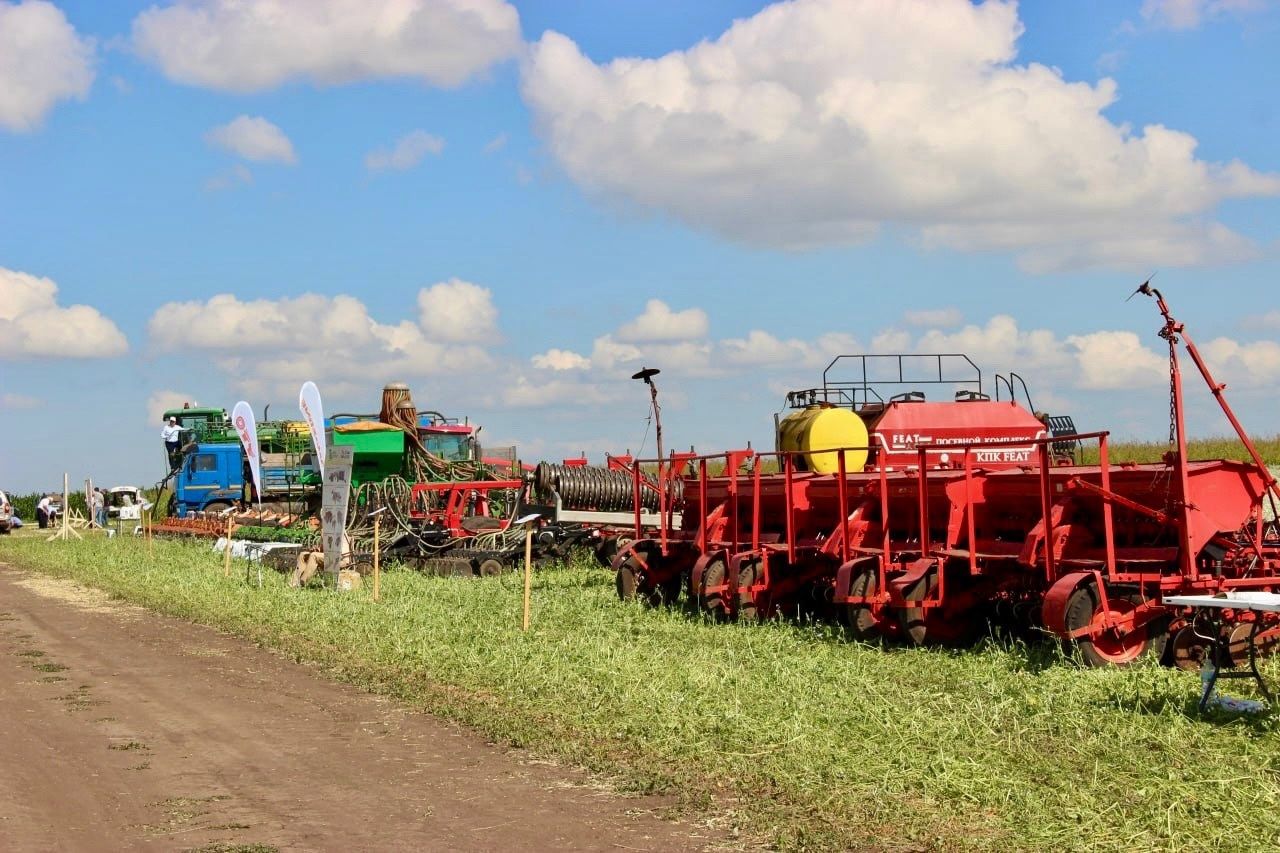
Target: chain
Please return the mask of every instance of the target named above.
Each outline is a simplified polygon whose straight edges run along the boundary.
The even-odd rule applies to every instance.
[[[1176,361],[1176,340],[1171,333],[1166,333],[1169,343],[1169,433],[1168,442],[1172,449],[1176,443],[1176,372],[1177,368]]]

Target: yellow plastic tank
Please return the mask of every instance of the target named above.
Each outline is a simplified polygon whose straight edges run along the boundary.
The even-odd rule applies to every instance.
[[[802,453],[796,459],[797,468],[820,473],[836,473],[839,469],[839,454],[833,451],[839,448],[864,448],[853,450],[844,450],[845,472],[862,471],[867,462],[869,437],[865,422],[851,410],[816,404],[794,412],[779,422],[777,444],[779,450]]]

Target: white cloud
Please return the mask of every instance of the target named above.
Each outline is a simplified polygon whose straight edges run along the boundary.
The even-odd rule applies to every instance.
[[[0,409],[16,410],[23,409],[31,409],[38,408],[44,405],[44,401],[40,399],[26,395],[14,393],[4,393],[0,395]]]
[[[368,153],[365,158],[365,166],[370,171],[380,171],[391,170],[402,171],[410,169],[419,164],[426,155],[439,155],[445,147],[445,139],[422,130],[415,130],[398,139],[391,148],[380,148]]]
[[[495,153],[503,149],[506,145],[508,141],[508,135],[504,132],[497,135],[484,145],[483,149],[483,153],[487,155]]]
[[[414,322],[382,323],[373,318],[360,300],[350,295],[325,296],[313,294],[277,299],[242,300],[231,294],[222,294],[203,301],[164,303],[152,316],[147,324],[152,345],[161,351],[208,350],[214,363],[243,393],[294,395],[302,380],[322,381],[327,392],[369,388],[370,383],[491,368],[493,361],[480,340],[456,344],[444,342]]]
[[[519,374],[512,383],[503,387],[500,402],[506,406],[518,408],[543,408],[568,405],[581,406],[595,406],[616,400],[620,395],[619,390],[603,385],[589,382],[557,379],[540,382]]]
[[[207,179],[204,185],[206,191],[215,192],[233,189],[239,186],[253,185],[253,176],[251,170],[242,163],[236,163],[226,170],[214,175]]]
[[[824,366],[836,355],[859,352],[861,347],[849,336],[842,333],[830,333],[819,336],[811,341],[796,339],[782,340],[763,330],[756,329],[749,332],[746,338],[722,340],[719,344],[719,355],[728,365],[764,367],[804,367],[813,368]]]
[[[1230,15],[1235,15],[1260,11],[1266,8],[1266,0],[1144,0],[1140,13],[1144,19],[1156,25],[1175,30],[1191,30],[1197,28],[1207,21]]]
[[[0,268],[0,358],[101,358],[119,356],[128,350],[127,339],[115,324],[96,309],[86,305],[60,306],[57,300],[58,287],[51,279],[34,276],[27,273]]]
[[[1015,4],[996,0],[799,0],[770,6],[711,41],[655,59],[619,59],[597,66],[566,36],[548,32],[531,48],[521,87],[549,149],[572,179],[589,190],[660,211],[737,241],[796,249],[866,241],[885,223],[916,229],[925,245],[970,250],[1000,249],[1018,253],[1024,266],[1038,270],[1097,265],[1126,267],[1158,261],[1165,266],[1237,259],[1256,251],[1249,241],[1207,218],[1222,199],[1280,194],[1280,177],[1257,173],[1238,161],[1218,165],[1195,158],[1196,139],[1154,123],[1136,132],[1103,115],[1117,97],[1114,81],[1069,82],[1055,69],[1034,63],[1017,65],[1016,43],[1022,31]]]
[[[964,317],[958,308],[950,307],[935,309],[912,310],[904,312],[904,321],[910,326],[928,326],[948,328],[960,325]]]
[[[455,86],[518,53],[521,43],[518,11],[504,0],[181,0],[170,6],[148,8],[133,21],[133,44],[138,53],[175,81],[224,91],[251,92],[273,88],[291,80],[306,80],[318,85],[338,85],[357,81],[393,78],[415,78],[434,86]]]
[[[1216,378],[1220,381],[1228,380],[1232,384],[1256,387],[1273,386],[1280,378],[1280,343],[1270,340],[1242,343],[1225,337],[1213,340],[1203,346],[1203,354]]]
[[[72,98],[81,99],[87,96],[94,78],[94,45],[93,40],[79,36],[60,9],[53,4],[42,0],[28,0],[14,4],[0,0],[0,127],[17,132],[29,131],[39,127],[56,102]]]
[[[644,313],[617,329],[617,339],[624,342],[652,342],[685,341],[705,337],[708,330],[708,317],[702,309],[694,308],[673,312],[667,304],[657,298],[647,301]]]
[[[292,143],[280,128],[264,118],[241,115],[228,123],[213,128],[204,135],[206,142],[248,160],[258,162],[274,161],[292,164],[297,161]]]
[[[1280,310],[1272,310],[1265,313],[1252,315],[1245,317],[1242,321],[1242,326],[1249,329],[1270,330],[1280,330]]]
[[[534,367],[546,370],[561,371],[590,369],[591,361],[587,358],[575,352],[553,348],[544,353],[533,356],[530,361]]]
[[[492,301],[492,294],[487,288],[455,278],[445,282],[440,282],[420,291],[418,297],[419,316],[422,328],[435,340],[482,343],[491,342],[497,338],[497,310]]]
[[[1075,349],[1075,359],[1080,371],[1076,383],[1077,387],[1088,389],[1131,389],[1145,387],[1157,387],[1168,382],[1168,357],[1158,354],[1142,345],[1137,334],[1127,331],[1099,331],[1087,334],[1066,337],[1066,342]]]
[[[147,423],[159,424],[165,412],[174,409],[180,408],[185,404],[189,404],[193,407],[200,405],[193,395],[181,392],[167,389],[153,391],[147,398]]]

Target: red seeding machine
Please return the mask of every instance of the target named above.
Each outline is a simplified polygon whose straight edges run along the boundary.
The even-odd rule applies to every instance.
[[[1280,490],[1193,344],[1158,292],[1145,283],[1138,292],[1154,298],[1165,322],[1159,333],[1169,347],[1171,395],[1170,449],[1160,464],[1112,463],[1106,431],[1078,434],[1070,420],[1032,413],[1025,383],[1015,374],[996,377],[995,400],[982,393],[981,373],[964,356],[928,356],[928,376],[905,372],[920,356],[840,357],[825,372],[823,386],[787,395],[793,412],[777,424],[777,451],[732,450],[718,455],[652,460],[659,484],[681,483],[683,499],[664,499],[656,527],[640,525],[641,496],[655,488],[635,471],[635,539],[614,558],[619,595],[657,602],[674,600],[682,589],[714,618],[749,620],[784,613],[831,613],[860,637],[897,636],[913,642],[963,643],[975,639],[994,618],[1039,628],[1078,648],[1083,659],[1092,665],[1119,665],[1163,653],[1180,666],[1197,666],[1210,642],[1187,609],[1164,603],[1171,595],[1280,590],[1280,534],[1274,521],[1264,522],[1264,503],[1274,516]],[[1250,462],[1187,459],[1178,344],[1182,344],[1250,455]],[[1223,628],[1237,650],[1280,634],[1280,624],[1255,624],[1262,614],[1227,611]],[[955,399],[932,403],[916,390],[882,400],[878,387],[925,383],[958,387]],[[850,363],[861,368],[861,380],[833,381],[831,372]],[[1097,464],[1081,464],[1082,450],[1096,446]]]

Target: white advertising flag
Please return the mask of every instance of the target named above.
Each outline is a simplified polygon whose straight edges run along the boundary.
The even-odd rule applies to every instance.
[[[301,387],[299,397],[299,407],[303,417],[309,428],[315,453],[316,468],[323,476],[326,459],[326,447],[325,424],[322,400],[317,387],[313,381],[307,381]]]
[[[260,449],[258,444],[256,419],[252,409],[246,401],[239,401],[235,406],[232,413],[232,423],[239,437],[250,465],[250,469],[259,507],[261,503],[261,468]]]

